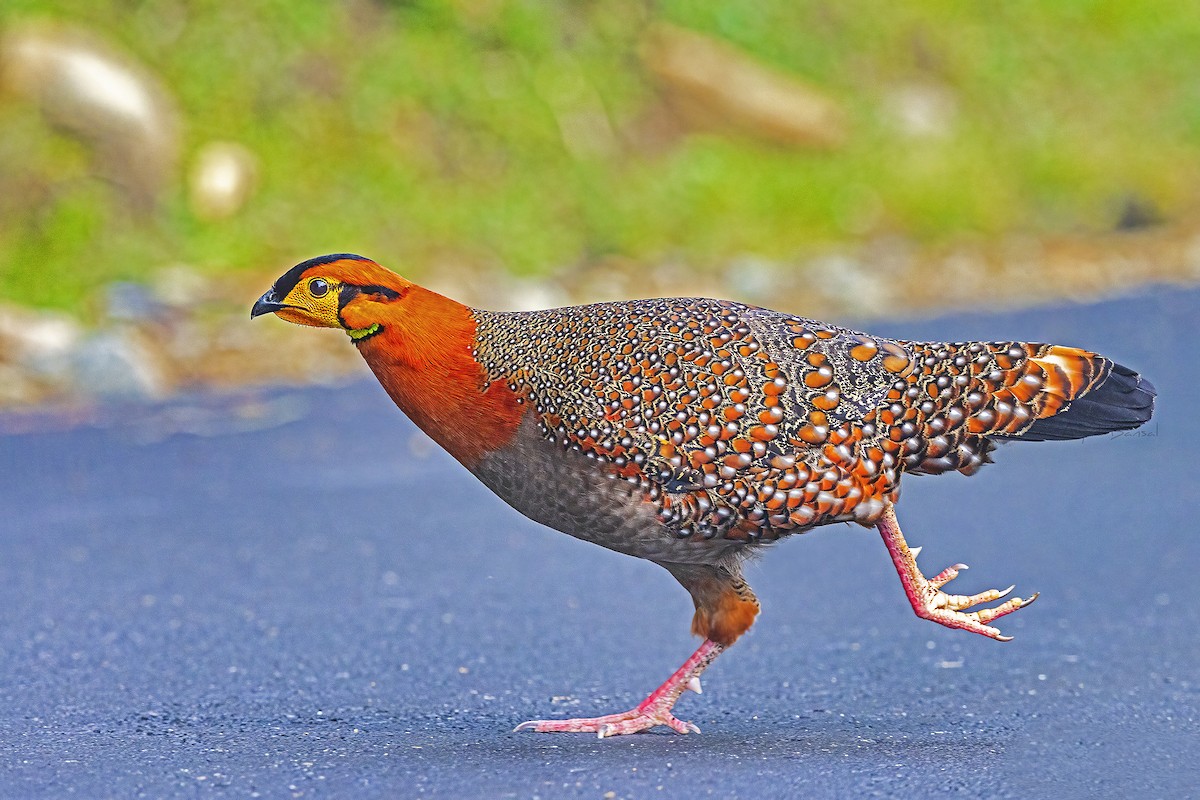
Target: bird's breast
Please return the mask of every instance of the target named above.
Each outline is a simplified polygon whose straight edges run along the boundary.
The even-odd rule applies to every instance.
[[[535,419],[526,416],[511,443],[487,454],[470,470],[500,498],[527,517],[562,532],[625,554],[658,561],[678,563],[712,563],[743,543],[724,540],[679,539],[658,518],[659,507],[652,502],[641,482],[619,477],[607,464],[573,449],[546,440]]]

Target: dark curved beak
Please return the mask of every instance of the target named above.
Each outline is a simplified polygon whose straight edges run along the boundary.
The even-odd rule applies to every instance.
[[[274,288],[272,288],[255,302],[250,314],[251,318],[278,311],[287,307],[279,302],[276,296]]]

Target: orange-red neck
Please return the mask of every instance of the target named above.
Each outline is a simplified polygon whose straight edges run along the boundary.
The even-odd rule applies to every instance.
[[[485,387],[485,372],[472,356],[477,323],[466,306],[413,284],[400,303],[389,304],[380,322],[383,330],[358,344],[362,355],[396,405],[427,434],[469,469],[475,466],[483,456],[512,440],[525,408],[502,380]]]

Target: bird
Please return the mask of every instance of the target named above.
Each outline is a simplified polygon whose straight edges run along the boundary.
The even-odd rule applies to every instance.
[[[847,521],[879,531],[913,611],[922,619],[1007,642],[994,623],[1037,599],[1010,595],[1014,587],[959,596],[944,590],[967,566],[958,562],[928,578],[916,564],[920,548],[908,546],[894,510],[903,476],[978,472],[1001,441],[1069,440],[1136,428],[1152,417],[1156,392],[1148,379],[1104,356],[1072,346],[1021,342],[920,342],[883,337],[734,301],[689,297],[634,300],[520,312],[475,309],[412,282],[364,257],[341,252],[304,261],[289,269],[252,305],[251,318],[272,313],[289,323],[343,329],[399,410],[507,504],[538,523],[592,543],[659,564],[690,593],[695,609],[690,630],[703,641],[682,666],[632,710],[590,718],[530,720],[515,730],[594,733],[602,738],[666,726],[681,734],[700,730],[672,713],[684,691],[701,692],[700,674],[753,625],[761,606],[742,574],[746,560],[780,538]]]

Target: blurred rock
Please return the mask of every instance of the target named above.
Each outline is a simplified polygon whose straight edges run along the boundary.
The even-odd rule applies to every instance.
[[[588,303],[621,300],[642,296],[655,291],[647,265],[639,261],[608,254],[605,258],[587,260],[560,271],[555,278],[572,303]]]
[[[946,87],[933,83],[912,83],[893,88],[885,97],[885,111],[893,126],[901,133],[911,138],[939,139],[948,137],[952,133],[957,111],[957,102],[952,92]]]
[[[68,317],[56,312],[28,310],[11,306],[0,306],[0,407],[32,405],[62,394],[71,381],[71,354],[83,335],[81,326]]]
[[[47,393],[44,387],[32,378],[25,370],[13,365],[0,363],[0,407],[30,405],[39,402]]]
[[[166,316],[169,310],[164,304],[160,303],[151,291],[141,284],[129,282],[115,282],[105,287],[105,313],[109,320],[124,322],[148,322],[158,320]]]
[[[8,362],[31,379],[52,385],[61,385],[68,381],[70,372],[70,355],[83,336],[82,326],[63,314],[47,311],[35,311],[9,306],[0,306],[0,361]]]
[[[563,290],[547,280],[519,279],[511,279],[503,304],[497,308],[514,311],[528,311],[559,307],[569,304],[570,300]]]
[[[142,212],[150,210],[174,175],[179,146],[179,127],[173,102],[164,86],[144,68],[93,35],[67,26],[28,23],[11,26],[0,40],[0,88],[33,101],[50,124],[91,147],[96,172],[123,189],[131,207]]]
[[[758,256],[744,255],[730,262],[725,272],[724,278],[733,298],[741,301],[761,304],[770,302],[779,296],[782,284],[786,279],[788,271],[778,264]]]
[[[1164,221],[1163,216],[1152,200],[1133,194],[1128,194],[1119,201],[1117,218],[1114,228],[1119,231],[1130,231],[1149,227],[1160,224]]]
[[[859,318],[883,316],[889,309],[894,299],[888,277],[871,268],[859,258],[843,253],[834,253],[813,259],[803,271],[803,285],[808,292],[815,296],[821,304],[822,313],[854,316]]]
[[[846,137],[843,111],[839,105],[820,90],[784,73],[761,64],[745,53],[728,44],[695,32],[660,23],[652,26],[641,48],[641,60],[660,86],[669,105],[691,127],[721,132],[734,132],[783,146],[799,148],[830,148],[840,146]]]
[[[198,218],[211,221],[227,218],[236,214],[253,194],[257,186],[258,160],[251,150],[242,145],[232,142],[213,142],[204,146],[196,156],[190,173],[188,191],[191,209]]]
[[[642,267],[632,282],[637,288],[632,297],[671,297],[688,296],[714,298],[726,297],[729,292],[721,276],[714,271],[706,269],[699,269],[689,263],[675,259],[670,259],[652,267]]]
[[[170,387],[166,375],[161,367],[157,353],[143,342],[135,332],[129,329],[102,331],[84,340],[71,356],[72,371],[76,390],[85,395],[129,399],[157,399],[165,396]]]
[[[182,309],[193,307],[199,302],[213,299],[214,293],[211,289],[213,282],[193,269],[185,265],[175,265],[158,270],[151,279],[151,288],[157,300],[173,308]]]
[[[51,311],[37,311],[11,306],[0,306],[0,342],[4,343],[0,351],[0,357],[10,360],[21,360],[65,353],[79,340],[82,330],[78,323],[66,315]]]

